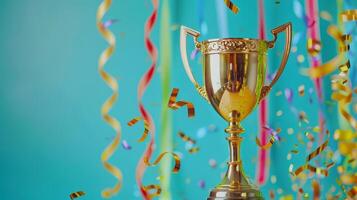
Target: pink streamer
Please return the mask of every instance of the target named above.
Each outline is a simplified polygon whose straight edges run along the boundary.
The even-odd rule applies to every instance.
[[[144,153],[140,159],[137,165],[136,172],[136,180],[143,198],[146,200],[150,200],[150,196],[143,186],[142,180],[147,166],[144,162],[144,158],[150,159],[154,150],[155,138],[155,127],[154,122],[151,115],[145,108],[142,102],[142,99],[146,89],[148,86],[154,74],[156,66],[157,60],[157,50],[156,48],[150,39],[150,34],[153,27],[156,21],[157,16],[158,4],[158,0],[152,0],[152,2],[154,9],[151,15],[147,21],[145,25],[145,33],[144,38],[145,44],[152,62],[151,66],[141,79],[138,86],[138,96],[139,110],[142,117],[147,123],[151,138],[149,143]]]
[[[264,184],[268,175],[269,171],[269,150],[265,150],[261,148],[258,151],[258,156],[257,175],[256,180],[257,178],[257,183],[260,185]],[[268,123],[268,106],[267,99],[263,99],[260,103],[259,110],[259,124],[260,136],[260,140],[262,144],[266,144],[268,141],[268,131],[265,127]],[[258,0],[259,6],[259,39],[263,39],[263,41],[266,37],[265,30],[264,9],[264,4],[263,0]]]
[[[306,9],[307,17],[311,20],[315,22],[312,26],[307,26],[308,32],[308,38],[310,38],[314,40],[319,41],[321,40],[320,36],[319,21],[319,11],[317,1],[313,0],[306,0]],[[323,103],[322,78],[317,78],[313,80],[316,88],[318,99],[319,104]],[[319,138],[319,142],[320,144],[323,140],[324,124],[325,119],[322,111],[320,107],[318,114],[320,131]],[[312,57],[310,57],[310,62],[314,68],[320,66],[321,64],[320,54],[319,54],[316,59]]]

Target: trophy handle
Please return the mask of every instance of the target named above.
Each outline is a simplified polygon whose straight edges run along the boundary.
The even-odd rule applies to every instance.
[[[290,22],[287,23],[282,25],[276,28],[271,31],[274,36],[273,40],[268,42],[268,46],[269,48],[273,48],[277,39],[278,34],[282,32],[285,32],[286,38],[286,42],[285,44],[283,57],[281,63],[277,72],[275,76],[269,85],[265,86],[263,86],[260,97],[260,101],[265,98],[273,86],[280,77],[285,68],[288,58],[288,57],[290,53],[292,36],[292,26]]]
[[[185,70],[190,80],[194,85],[196,89],[203,98],[209,102],[209,99],[208,99],[205,87],[201,87],[195,79],[191,70],[191,68],[188,61],[187,52],[187,47],[186,42],[187,34],[190,34],[194,39],[194,43],[197,49],[198,48],[199,49],[200,48],[200,44],[197,39],[198,38],[200,34],[199,32],[187,27],[183,26],[181,26],[180,35],[180,48],[181,56]]]

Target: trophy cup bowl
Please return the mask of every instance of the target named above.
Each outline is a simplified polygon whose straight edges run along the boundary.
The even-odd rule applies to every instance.
[[[258,188],[253,184],[249,180],[245,175],[240,157],[240,144],[243,138],[239,135],[245,131],[240,125],[240,122],[250,114],[256,106],[269,92],[272,87],[280,77],[286,65],[290,51],[291,43],[291,23],[287,23],[272,30],[272,33],[274,37],[272,41],[244,38],[232,38],[212,39],[200,42],[198,40],[200,33],[184,26],[181,26],[180,41],[180,47],[181,55],[185,70],[189,78],[196,88],[200,95],[206,99],[229,125],[225,130],[228,135],[227,139],[229,143],[230,157],[226,174],[221,183],[211,191],[208,200],[214,200],[263,199],[262,195]],[[266,57],[269,48],[273,48],[278,36],[280,32],[285,32],[286,41],[281,64],[270,84],[265,85],[266,68],[267,64]],[[204,87],[200,86],[194,77],[188,62],[186,46],[186,38],[188,34],[193,36],[195,46],[202,54],[203,59],[204,81]]]

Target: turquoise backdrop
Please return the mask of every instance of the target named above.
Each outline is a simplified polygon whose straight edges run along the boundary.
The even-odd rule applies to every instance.
[[[115,180],[103,167],[100,161],[100,155],[116,133],[100,117],[100,107],[112,91],[104,84],[97,71],[98,56],[107,45],[98,32],[95,22],[96,10],[101,1],[75,0],[1,0],[0,5],[0,20],[2,25],[0,33],[0,161],[0,187],[1,199],[15,200],[40,199],[62,200],[68,199],[71,192],[82,190],[88,194],[81,199],[94,200],[101,199],[100,192],[103,188],[114,185]],[[170,88],[176,87],[180,88],[179,98],[193,102],[197,113],[194,119],[188,119],[186,109],[171,111],[173,122],[172,132],[174,149],[182,154],[182,167],[180,173],[172,175],[171,188],[173,199],[204,199],[210,189],[219,182],[221,174],[225,171],[225,163],[228,153],[224,130],[226,124],[216,113],[195,91],[184,71],[179,52],[179,25],[184,25],[199,30],[198,6],[203,6],[202,10],[208,33],[200,39],[214,38],[219,37],[216,2],[212,0],[204,0],[204,5],[194,0],[170,0],[170,11],[172,52],[171,81]],[[118,22],[110,27],[117,37],[117,50],[106,66],[107,71],[117,78],[119,83],[119,99],[111,113],[121,121],[123,129],[123,138],[132,146],[132,150],[125,150],[121,145],[110,161],[123,170],[124,180],[122,191],[112,199],[140,199],[134,176],[136,164],[146,145],[136,141],[142,131],[142,126],[127,127],[126,122],[139,115],[137,104],[137,85],[140,78],[148,68],[151,62],[144,45],[143,26],[152,9],[150,1],[115,0],[105,19],[118,19]],[[302,163],[305,157],[305,146],[299,145],[300,154],[294,155],[289,162],[287,156],[297,138],[298,123],[283,96],[274,95],[288,87],[294,90],[294,105],[300,110],[305,111],[312,126],[317,125],[317,105],[316,92],[312,93],[313,103],[309,104],[309,95],[300,98],[297,93],[298,86],[304,84],[306,89],[313,88],[313,84],[310,79],[299,74],[300,67],[309,67],[304,38],[302,38],[296,53],[292,53],[285,72],[269,97],[270,125],[275,128],[282,128],[281,136],[283,140],[271,148],[270,175],[276,175],[277,183],[271,183],[270,178],[261,189],[267,199],[270,190],[274,190],[277,196],[292,194],[296,196],[289,177],[288,168],[291,162],[296,166]],[[229,37],[258,37],[257,1],[240,0],[235,1],[241,11],[236,15],[227,10]],[[270,30],[288,21],[292,21],[294,33],[302,31],[305,27],[304,23],[293,14],[293,0],[281,0],[279,5],[273,0],[265,0],[265,9],[267,36],[271,40]],[[242,123],[246,130],[242,150],[246,173],[251,177],[255,178],[257,152],[258,148],[255,143],[258,127],[257,110]],[[160,127],[160,113],[161,103],[160,64],[144,98],[144,103],[154,117],[156,127]],[[197,154],[188,154],[183,143],[176,133],[181,130],[197,140],[197,130],[212,124],[217,126],[217,132],[208,132],[205,137],[198,139],[200,150]],[[336,54],[336,45],[332,38],[325,33],[329,22],[321,20],[321,34],[323,43],[322,58],[325,62]],[[278,66],[284,38],[279,38],[278,45],[269,52],[269,71],[274,71]],[[326,106],[327,124],[330,130],[334,131],[337,127],[336,109],[333,103]],[[327,178],[320,177],[324,193],[334,184],[337,176],[335,167]],[[321,0],[319,4],[321,10],[327,11],[336,19],[336,2]],[[152,167],[146,172],[144,184],[157,183],[158,167]],[[159,10],[158,22],[155,26],[152,36],[154,43],[159,47],[159,37],[161,10]],[[324,79],[324,91],[326,101],[330,101],[329,77]],[[195,74],[201,77],[201,68],[198,60],[192,62]],[[208,163],[209,159],[216,159],[218,166],[212,169]],[[298,63],[296,57],[301,54],[305,56],[304,63]],[[291,135],[287,133],[287,128],[292,128],[296,131]],[[275,116],[278,110],[284,111],[282,117]],[[198,183],[202,180],[207,184],[202,189]],[[310,183],[305,185],[304,190],[311,191]],[[332,139],[330,149],[337,150]]]

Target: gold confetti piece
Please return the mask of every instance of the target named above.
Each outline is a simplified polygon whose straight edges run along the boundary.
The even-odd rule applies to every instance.
[[[196,141],[191,138],[182,132],[179,132],[178,134],[181,139],[186,142],[188,142],[192,144],[196,144]]]
[[[315,140],[313,135],[311,133],[307,132],[305,134],[309,140],[309,141],[314,142],[314,140]]]
[[[142,189],[146,191],[147,194],[148,192],[148,196],[150,200],[151,199],[160,195],[161,193],[161,187],[158,185],[150,184],[152,185],[144,186]],[[151,190],[155,190],[155,192],[154,193],[150,192],[149,191]]]
[[[339,70],[342,72],[347,73],[350,68],[350,61],[348,60],[347,62],[338,66]]]
[[[193,104],[187,101],[177,101],[176,103],[176,98],[178,94],[179,90],[178,88],[173,88],[170,98],[169,97],[168,107],[174,110],[175,110],[181,107],[186,105],[188,110],[188,117],[190,118],[195,116],[195,110]]]
[[[298,150],[292,150],[289,152],[296,154],[300,153],[299,152]]]
[[[315,40],[311,38],[309,38],[307,42],[307,47],[308,53],[312,56],[316,56],[320,53],[321,49],[321,42],[317,40]]]
[[[85,192],[81,191],[76,192],[70,194],[70,199],[72,200],[85,195]]]
[[[234,4],[230,1],[232,0],[224,0],[224,2],[229,9],[235,14],[237,14],[239,12],[239,8]]]
[[[272,184],[275,184],[277,181],[277,177],[273,175],[270,177],[270,179]]]
[[[199,147],[192,147],[194,148],[190,148],[189,151],[188,149],[189,153],[194,154],[192,153],[197,153],[199,151]]]
[[[326,141],[312,152],[310,153],[306,159],[306,162],[310,161],[312,159],[317,156],[326,148],[328,144],[328,140],[326,140]]]
[[[145,141],[146,137],[148,136],[149,130],[148,126],[149,126],[147,122],[144,119],[144,131],[142,135],[138,140],[138,142],[142,142]],[[127,124],[128,126],[132,126],[136,124],[138,122],[142,120],[142,117],[138,116],[140,117],[136,117],[128,122]]]
[[[287,132],[288,132],[289,135],[292,135],[294,133],[294,129],[292,128],[288,128]]]
[[[313,193],[313,200],[319,200],[320,198],[320,187],[319,183],[315,180],[312,181]]]
[[[333,18],[332,17],[330,13],[326,11],[321,11],[320,13],[320,17],[325,20],[331,22]]]
[[[152,163],[151,164],[146,156],[144,159],[144,163],[148,166],[156,166],[166,154],[170,154],[174,157],[175,163],[175,165],[172,171],[174,172],[172,173],[176,173],[180,170],[181,162],[180,158],[176,153],[168,152],[164,152],[160,154],[156,160]]]
[[[275,140],[272,136],[270,139],[268,143],[264,145],[263,146],[258,138],[257,136],[256,138],[256,144],[261,148],[265,150],[270,149],[268,148],[272,148],[271,147],[275,142]]]
[[[300,85],[298,88],[298,92],[300,96],[304,96],[305,92],[305,86],[304,85]]]
[[[111,5],[112,0],[103,0],[98,8],[97,12],[96,21],[97,27],[100,33],[103,37],[108,43],[109,47],[104,50],[100,56],[99,61],[98,68],[100,75],[105,82],[113,91],[112,96],[107,99],[102,106],[101,110],[101,114],[104,119],[115,131],[116,135],[112,143],[107,146],[103,152],[101,156],[101,160],[106,170],[112,174],[117,180],[117,183],[111,188],[107,188],[102,191],[102,195],[104,198],[108,198],[114,195],[119,192],[121,188],[122,179],[122,175],[121,170],[108,162],[108,161],[115,151],[120,143],[121,135],[121,126],[119,121],[115,118],[109,115],[109,112],[113,106],[117,99],[118,95],[118,84],[115,78],[111,76],[111,75],[104,71],[104,66],[107,62],[113,53],[115,49],[116,42],[114,34],[102,24],[102,19],[107,11]]]
[[[343,19],[341,20],[345,22],[348,21],[356,21],[357,19],[357,10],[347,10],[345,11],[341,13],[340,14],[340,18]]]

